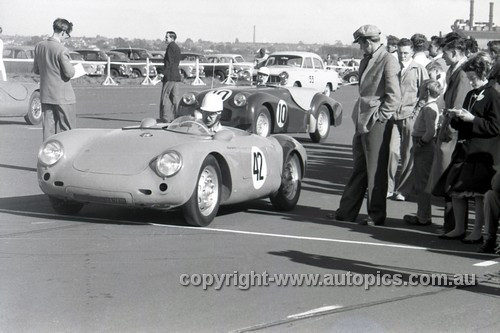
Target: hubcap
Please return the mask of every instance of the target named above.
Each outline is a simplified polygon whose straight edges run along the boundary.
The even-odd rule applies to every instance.
[[[40,118],[42,114],[41,107],[41,103],[39,98],[35,98],[31,106],[31,112],[34,118],[36,119]]]
[[[321,111],[318,116],[318,126],[317,124],[318,132],[322,138],[323,137],[327,134],[329,126],[330,126],[328,116],[325,112],[326,111]]]
[[[261,136],[267,136],[269,132],[269,120],[265,114],[264,113],[260,113],[256,121],[256,134],[260,135]]]
[[[206,216],[210,215],[213,211],[216,205],[218,197],[218,182],[217,175],[215,169],[211,166],[207,166],[203,171],[200,176],[198,183],[198,206],[199,210],[202,215]]]

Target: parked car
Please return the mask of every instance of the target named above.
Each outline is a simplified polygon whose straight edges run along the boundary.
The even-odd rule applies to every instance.
[[[27,124],[31,125],[35,125],[40,123],[42,119],[41,105],[39,84],[35,83],[31,83],[8,81],[0,81],[0,116],[23,116]]]
[[[4,62],[5,68],[7,73],[31,73],[33,70],[34,48],[33,46],[5,46],[3,53]]]
[[[140,125],[117,129],[76,129],[56,134],[43,143],[38,155],[37,171],[39,186],[48,197],[54,210],[61,214],[77,214],[87,202],[137,208],[152,208],[164,210],[181,207],[186,223],[195,226],[207,226],[215,217],[220,205],[233,204],[265,197],[269,197],[277,210],[290,210],[295,207],[301,193],[301,181],[306,170],[307,156],[304,147],[296,140],[284,134],[266,138],[233,128],[226,128],[212,135],[204,123],[191,117],[183,117],[175,120],[166,126],[151,118],[143,120]]]
[[[133,76],[145,77],[149,75],[151,77],[157,76],[156,66],[160,66],[153,62],[154,57],[148,50],[140,48],[118,48],[116,49],[112,49],[111,51],[121,52],[127,55],[131,63],[131,66],[133,70]],[[146,63],[148,58],[151,64],[149,68],[149,73],[147,73]]]
[[[323,92],[325,95],[329,96],[331,92],[337,90],[339,82],[339,74],[335,71],[327,70],[321,58],[317,54],[310,52],[301,52],[283,51],[272,53],[267,60],[265,65],[270,71],[269,84],[280,85],[290,87],[294,86],[299,87],[306,87],[314,89],[319,92]]]
[[[110,58],[110,75],[113,77],[120,77],[118,76],[127,77],[134,77],[133,69],[129,63],[130,61],[124,53],[112,51],[105,51],[106,55]]]
[[[102,50],[94,49],[78,49],[74,51],[82,55],[83,59],[88,62],[105,62],[106,64],[104,68],[104,74],[107,75],[107,62],[108,54]],[[110,63],[110,75],[114,77],[120,76],[124,76],[128,77],[131,73],[132,69],[124,64],[116,64]],[[111,62],[115,61],[121,61],[111,56],[110,57]],[[122,62],[128,62],[128,58],[125,56]]]
[[[221,120],[221,124],[239,128],[266,137],[272,133],[301,133],[308,132],[313,142],[323,142],[328,137],[331,125],[337,126],[341,124],[342,118],[342,106],[335,100],[312,89],[306,88],[270,86],[266,87],[243,86],[225,87],[199,92],[191,92],[184,94],[179,104],[177,111],[177,116],[195,115],[200,106],[203,99],[207,94],[219,94],[224,100]]]
[[[242,56],[238,54],[211,54],[205,56],[206,60],[209,65],[204,65],[205,76],[213,76],[222,81],[226,79],[229,74],[229,63],[233,63],[233,73],[234,77],[247,80],[251,80],[253,72],[254,64],[251,62],[246,62]]]
[[[183,52],[180,59],[179,69],[183,78],[196,78],[196,60],[198,60],[199,65],[199,77],[205,77],[204,65],[200,64],[207,61],[202,54],[195,53]]]
[[[104,72],[106,66],[103,64],[91,64],[87,63],[81,54],[77,52],[71,51],[70,52],[71,63],[75,64],[76,63],[81,63],[87,75],[92,76],[101,76],[105,73]]]

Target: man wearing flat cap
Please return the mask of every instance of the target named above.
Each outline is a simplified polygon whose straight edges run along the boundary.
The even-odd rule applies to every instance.
[[[398,75],[400,68],[398,61],[383,47],[380,36],[381,32],[379,28],[373,25],[363,25],[353,33],[355,43],[359,43],[360,47],[364,54],[359,67],[359,98],[355,104],[352,117],[355,125],[355,133],[353,139],[353,154],[354,160],[353,171],[344,191],[337,211],[327,216],[330,218],[343,221],[355,221],[358,216],[366,191],[368,190],[368,198],[367,205],[368,217],[360,224],[366,224],[371,221],[376,225],[383,225],[386,217],[386,197],[388,181],[388,170],[389,148],[392,129],[388,121],[400,105],[401,95]]]

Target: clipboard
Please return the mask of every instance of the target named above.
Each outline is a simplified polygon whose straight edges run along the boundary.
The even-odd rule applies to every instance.
[[[75,70],[75,73],[71,79],[75,79],[82,76],[87,75],[87,74],[82,64],[83,63],[78,63],[74,65],[73,66]]]

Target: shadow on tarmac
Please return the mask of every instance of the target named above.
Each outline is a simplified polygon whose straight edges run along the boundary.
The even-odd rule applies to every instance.
[[[355,274],[369,275],[375,279],[373,283],[377,282],[377,286],[381,286],[382,276],[389,275],[392,277],[398,277],[398,280],[394,280],[390,285],[396,286],[398,281],[406,284],[413,283],[417,280],[410,275],[417,275],[422,277],[424,282],[429,282],[428,286],[451,288],[455,288],[472,292],[500,296],[500,288],[498,287],[481,284],[473,284],[472,276],[462,279],[455,280],[454,275],[443,272],[421,270],[404,267],[399,267],[380,265],[374,265],[368,262],[321,255],[291,250],[286,251],[275,251],[267,252],[271,255],[285,257],[294,262],[312,266],[319,267],[333,271],[337,271],[345,276],[339,276],[340,281],[345,287],[347,279],[344,272],[348,272]],[[432,281],[426,277],[432,274],[442,274],[448,276],[448,280],[440,279]]]

